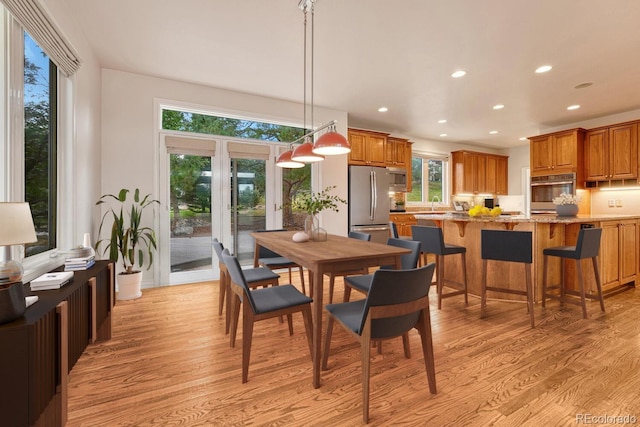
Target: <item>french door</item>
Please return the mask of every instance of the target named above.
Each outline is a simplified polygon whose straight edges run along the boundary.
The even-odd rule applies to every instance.
[[[173,133],[161,135],[162,144],[160,182],[161,205],[167,207],[160,215],[160,285],[187,283],[219,279],[218,261],[211,244],[213,237],[218,238],[240,261],[242,265],[252,265],[254,246],[250,233],[258,229],[273,228],[282,223],[282,215],[278,209],[282,196],[281,191],[276,191],[276,174],[280,175],[272,160],[277,146],[226,137],[191,135]]]

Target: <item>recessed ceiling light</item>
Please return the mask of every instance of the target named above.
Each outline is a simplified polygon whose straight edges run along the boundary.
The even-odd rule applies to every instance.
[[[466,76],[466,71],[461,70],[457,70],[451,74],[451,77],[455,78],[459,78],[464,76],[465,74]]]
[[[521,141],[525,141],[529,139],[525,137],[524,137],[520,137],[519,140]]]
[[[499,110],[504,108],[504,105],[502,104],[498,104],[491,107],[495,110]]]
[[[493,135],[493,134],[497,134],[499,132],[496,130],[491,130],[493,131],[488,132]]]
[[[552,68],[552,66],[548,65],[544,65],[539,67],[534,71],[537,73],[544,73],[550,71]]]
[[[441,135],[440,133],[440,137],[447,137],[447,134],[446,133],[442,133]]]
[[[387,112],[388,110],[388,108],[386,107],[382,107],[378,108],[378,111],[381,112]]]
[[[437,121],[439,122],[437,123],[442,124],[447,123],[447,120],[446,119],[442,119]]]
[[[593,83],[587,82],[585,83],[579,84],[574,87],[576,89],[581,89],[589,87],[592,85],[593,85]]]
[[[567,110],[576,110],[580,108],[580,105],[579,105],[575,104],[577,105],[572,105],[567,107]]]

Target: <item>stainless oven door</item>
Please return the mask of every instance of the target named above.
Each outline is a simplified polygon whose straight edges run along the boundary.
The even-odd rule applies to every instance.
[[[560,196],[563,193],[575,195],[576,189],[576,180],[565,180],[563,181],[539,181],[531,183],[531,213],[542,212],[551,212],[555,211],[555,206],[553,203],[553,199]]]

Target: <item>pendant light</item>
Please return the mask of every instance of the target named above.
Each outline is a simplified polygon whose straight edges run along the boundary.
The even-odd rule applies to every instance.
[[[276,166],[283,168],[301,168],[305,166],[305,164],[292,159],[293,150],[290,148],[281,154],[278,158],[276,162]]]
[[[318,138],[314,145],[313,152],[317,154],[326,155],[333,155],[346,154],[350,152],[351,148],[349,143],[345,137],[337,132],[334,123],[329,127],[328,131]]]

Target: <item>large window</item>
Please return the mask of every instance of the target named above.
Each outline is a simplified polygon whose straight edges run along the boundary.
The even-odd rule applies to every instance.
[[[416,204],[437,203],[448,203],[448,189],[446,177],[448,176],[447,169],[448,163],[446,158],[442,157],[437,157],[415,154],[412,160],[412,190],[407,196],[407,202]]]
[[[56,207],[57,171],[56,162],[57,152],[56,148],[57,98],[57,67],[25,31],[24,34],[24,171],[25,199],[30,205],[38,239],[36,243],[28,244],[25,248],[27,256],[47,251],[56,247]]]

